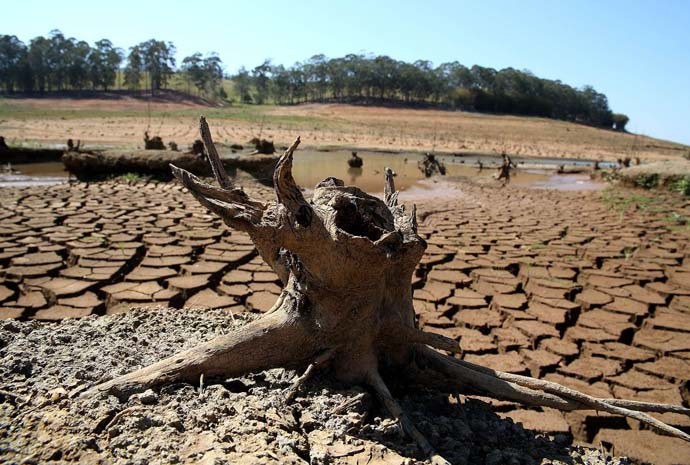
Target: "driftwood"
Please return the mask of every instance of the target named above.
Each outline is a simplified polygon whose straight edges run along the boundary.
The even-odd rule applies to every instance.
[[[135,173],[164,180],[172,179],[169,164],[174,164],[199,176],[212,176],[212,171],[206,159],[198,154],[176,152],[165,150],[117,150],[113,149],[88,153],[66,152],[62,157],[62,161],[68,171],[77,177],[77,179],[86,181],[102,179],[128,173]],[[264,184],[270,181],[275,166],[279,158],[274,155],[257,155],[255,156],[241,156],[225,157],[221,160],[225,168],[234,174],[238,170],[244,171]]]
[[[0,162],[5,163],[31,163],[54,162],[59,162],[63,153],[62,149],[29,148],[27,147],[14,147],[8,146],[3,136],[0,136]]]
[[[205,183],[187,171],[172,165],[173,172],[199,202],[224,220],[227,225],[248,233],[262,257],[280,277],[284,288],[275,305],[261,318],[237,330],[133,372],[90,388],[82,396],[110,393],[121,397],[166,383],[199,380],[200,376],[235,376],[276,367],[307,368],[286,393],[289,400],[315,369],[327,369],[340,381],[368,385],[394,418],[435,464],[447,463],[421,434],[390,393],[387,384],[404,378],[428,385],[441,385],[450,390],[470,389],[503,399],[564,410],[593,409],[631,417],[677,438],[690,441],[690,436],[643,413],[648,411],[690,414],[690,410],[679,406],[595,398],[551,382],[492,370],[452,357],[463,350],[457,341],[416,328],[410,280],[426,246],[424,239],[417,234],[416,208],[407,211],[398,202],[391,169],[385,169],[383,201],[332,177],[318,183],[310,200],[305,199],[291,174],[293,155],[300,142],[299,137],[280,158],[274,173],[275,201],[264,203],[250,198],[242,189],[234,186],[218,159],[206,122],[202,117],[201,130],[219,188]]]

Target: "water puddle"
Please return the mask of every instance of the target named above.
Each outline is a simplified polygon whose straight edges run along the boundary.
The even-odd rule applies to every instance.
[[[329,152],[297,151],[294,156],[293,173],[298,184],[309,189],[325,178],[331,176],[341,179],[348,185],[355,185],[369,193],[379,193],[383,191],[383,173],[386,167],[390,167],[396,173],[395,182],[396,189],[403,191],[414,189],[419,195],[424,195],[424,191],[435,191],[442,185],[467,179],[475,180],[483,184],[498,183],[495,179],[500,157],[464,157],[438,156],[439,160],[446,166],[446,176],[427,180],[418,167],[418,162],[424,158],[420,154],[358,153],[364,161],[362,168],[352,168],[346,163],[351,156],[350,152]],[[540,188],[571,190],[588,190],[602,188],[605,184],[589,180],[589,176],[585,174],[553,174],[557,166],[566,164],[562,159],[516,160],[518,168],[511,173],[511,185]],[[592,162],[577,160],[569,164],[573,165],[591,165]],[[524,168],[537,164],[543,169]],[[481,170],[478,162],[482,163]]]
[[[0,187],[50,186],[67,182],[69,174],[64,168],[64,165],[60,162],[50,162],[48,163],[40,163],[4,165],[0,166]]]

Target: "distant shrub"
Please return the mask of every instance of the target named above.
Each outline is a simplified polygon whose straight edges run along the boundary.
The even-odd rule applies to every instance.
[[[649,173],[645,174],[639,174],[635,179],[636,186],[646,189],[651,189],[657,187],[659,182],[659,177],[657,173]]]
[[[672,190],[673,190],[687,197],[690,197],[690,176],[684,176],[684,177],[675,182],[672,186]]]
[[[141,175],[137,173],[129,172],[115,177],[115,179],[126,182],[134,182],[143,180],[143,179]]]
[[[625,131],[626,126],[629,121],[629,117],[627,115],[616,113],[615,112],[612,116],[613,121],[614,129],[618,131]]]

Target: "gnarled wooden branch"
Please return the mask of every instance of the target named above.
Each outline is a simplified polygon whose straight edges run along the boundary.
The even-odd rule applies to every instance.
[[[232,188],[233,184],[228,177],[224,167],[212,139],[211,133],[205,118],[206,117],[200,116],[200,131],[202,139],[206,148],[207,156],[213,172],[221,188],[228,190]]]
[[[422,348],[424,359],[436,370],[450,377],[461,381],[479,390],[484,391],[502,398],[532,405],[552,407],[565,411],[594,409],[632,418],[670,435],[690,442],[690,435],[650,416],[639,410],[660,412],[683,411],[683,407],[671,406],[666,404],[640,403],[628,401],[621,402],[596,398],[559,384],[533,378],[501,372],[464,361],[459,360]]]

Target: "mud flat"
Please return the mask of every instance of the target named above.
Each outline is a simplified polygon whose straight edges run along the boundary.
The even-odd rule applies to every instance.
[[[689,400],[687,385],[690,373],[690,204],[678,196],[620,189],[597,192],[540,190],[467,183],[445,186],[438,196],[407,191],[401,198],[419,207],[420,232],[429,243],[412,284],[420,325],[460,340],[464,359],[513,373],[530,373],[595,395],[681,404]],[[2,325],[2,390],[24,397],[35,391],[35,403],[51,389],[89,383],[111,371],[112,376],[204,339],[269,309],[280,291],[277,277],[258,257],[248,237],[226,228],[176,184],[106,182],[0,189],[0,317],[9,321]],[[110,398],[90,406],[63,400],[26,414],[26,429],[12,429],[11,446],[21,452],[36,435],[54,428],[86,441],[45,448],[62,457],[125,457],[128,461],[159,446],[157,435],[170,434],[165,452],[189,463],[213,451],[244,454],[252,464],[261,449],[272,452],[259,460],[298,463],[321,448],[317,435],[326,434],[332,463],[356,463],[362,453],[371,458],[384,449],[404,457],[415,457],[410,445],[387,429],[370,445],[345,442],[321,428],[334,397],[312,393],[302,401],[309,406],[298,419],[270,406],[290,376],[270,373],[206,386],[207,403],[199,404],[199,388],[182,385],[163,389],[150,408],[141,399],[122,406]],[[546,409],[530,409],[507,402],[493,402],[492,411],[529,429],[558,437],[560,441],[612,446],[617,454],[656,464],[690,463],[690,447],[681,441],[656,434],[631,421],[591,411],[564,414]],[[500,446],[485,447],[482,457],[471,456],[482,442],[469,439],[483,428],[473,424],[461,435],[463,410],[436,394],[417,393],[409,396],[410,410],[421,412],[437,409],[452,420],[426,424],[424,432],[455,463],[501,463],[511,460],[506,454],[490,462],[490,452]],[[357,437],[386,423],[385,415],[375,412],[352,429]],[[2,424],[7,425],[23,401],[2,395]],[[688,431],[690,417],[663,413],[664,421]],[[261,445],[246,450],[231,444],[254,432]],[[246,188],[253,197],[269,198],[273,192],[252,184]],[[143,313],[130,308],[160,306],[189,310]],[[340,390],[343,402],[362,393]],[[503,437],[499,424],[490,424],[491,435]],[[394,454],[379,463],[403,463]],[[90,359],[88,348],[96,349],[98,363]],[[541,463],[524,457],[514,463]],[[149,337],[148,328],[155,328],[159,338]],[[84,428],[92,428],[91,436],[80,435]],[[171,416],[168,405],[174,406],[177,420]],[[133,407],[114,421],[118,411]]]

